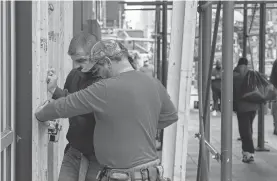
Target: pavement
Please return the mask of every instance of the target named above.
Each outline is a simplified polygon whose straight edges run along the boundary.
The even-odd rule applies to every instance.
[[[241,161],[242,158],[241,153],[241,142],[236,139],[239,137],[237,119],[235,115],[233,115],[233,131],[232,168],[232,181],[277,181],[277,136],[273,135],[273,117],[268,113],[265,117],[265,147],[271,150],[268,152],[255,152],[255,162],[251,164],[246,164]],[[199,126],[198,115],[198,111],[193,110],[195,111],[191,111],[189,123],[189,128],[188,149],[187,162],[186,181],[196,181],[199,145],[199,141],[194,136],[195,133],[198,133]],[[210,143],[220,152],[221,148],[221,116],[220,114],[216,116],[211,116],[211,139]],[[210,166],[209,181],[220,181],[220,177],[221,169],[220,163],[210,157]],[[253,136],[255,147],[257,144],[257,126],[258,122],[256,116],[253,127]]]

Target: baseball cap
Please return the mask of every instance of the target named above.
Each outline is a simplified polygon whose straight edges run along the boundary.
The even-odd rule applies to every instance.
[[[103,40],[98,42],[91,48],[90,55],[89,61],[90,60],[88,64],[82,70],[82,72],[87,72],[89,71],[97,64],[99,60],[108,58],[110,61],[116,57],[119,57],[123,55],[123,54],[127,54],[128,56],[128,51],[120,42],[113,40]]]

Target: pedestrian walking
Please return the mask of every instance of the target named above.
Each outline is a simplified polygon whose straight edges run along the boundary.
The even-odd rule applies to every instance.
[[[216,65],[215,67],[212,71],[211,84],[212,91],[213,103],[213,116],[216,116],[217,114],[221,109],[220,110],[221,104],[221,80],[222,76],[221,67],[221,61],[219,60],[216,61]]]
[[[271,111],[273,118],[273,134],[276,135],[277,135],[277,100],[273,100],[275,101],[272,101],[272,106]],[[277,88],[277,59],[276,59],[273,64],[273,65],[270,77],[270,82],[275,86],[273,87]]]
[[[35,115],[38,120],[43,122],[52,119],[73,117],[79,115],[94,113],[96,122],[94,134],[94,145],[96,157],[102,167],[97,178],[99,180],[142,180],[157,181],[162,179],[163,173],[155,146],[155,138],[157,129],[162,129],[177,121],[178,117],[177,112],[164,86],[157,79],[150,77],[139,71],[135,71],[128,61],[128,50],[121,44],[112,40],[101,41],[94,45],[91,51],[90,63],[81,70],[85,72],[91,70],[99,60],[106,60],[111,78],[101,80],[89,86],[85,89],[53,101],[37,109]]]
[[[69,128],[66,137],[69,143],[67,144],[59,175],[58,181],[93,181],[97,175],[100,165],[96,159],[94,150],[93,141],[95,123],[94,114],[88,113],[89,114],[80,115],[69,118]],[[81,32],[74,36],[70,43],[68,53],[77,67],[71,70],[66,79],[63,90],[57,86],[57,80],[58,78],[56,72],[52,69],[47,72],[47,89],[52,95],[52,99],[57,99],[68,96],[68,95],[83,89],[95,82],[107,77],[105,70],[99,62],[93,69],[86,72],[82,72],[82,68],[89,63],[90,48],[97,42],[95,36],[85,32]],[[80,175],[80,173],[84,172],[87,174]]]
[[[241,87],[244,79],[249,69],[248,68],[248,60],[245,58],[240,58],[237,65],[234,70],[233,75],[233,81],[234,85],[233,90],[234,96],[233,100],[234,108],[235,113],[236,111],[238,122],[239,132],[242,144],[242,153],[243,157],[242,161],[246,163],[250,163],[254,161],[254,152],[255,152],[254,148],[253,137],[252,138],[253,132],[253,121],[256,115],[256,112],[259,106],[258,104],[241,100],[242,95],[241,91]]]

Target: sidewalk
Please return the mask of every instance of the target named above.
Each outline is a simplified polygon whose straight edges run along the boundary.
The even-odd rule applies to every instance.
[[[251,164],[246,164],[241,162],[242,157],[241,154],[241,142],[236,140],[239,136],[236,116],[234,114],[233,121],[233,181],[277,181],[277,136],[273,136],[273,121],[271,115],[265,115],[265,134],[266,148],[270,148],[270,152],[256,152],[255,157],[255,163]],[[192,111],[190,115],[189,126],[188,150],[187,164],[186,181],[196,181],[197,169],[199,143],[198,139],[194,138],[194,134],[198,132],[199,125],[198,116],[198,112]],[[211,115],[211,143],[220,153],[221,143],[220,144],[221,137],[221,116],[219,115],[215,117]],[[210,157],[210,181],[220,181],[220,163]],[[254,144],[257,145],[257,115],[254,124]]]

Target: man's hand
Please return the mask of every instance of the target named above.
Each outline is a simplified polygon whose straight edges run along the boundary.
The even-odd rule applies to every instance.
[[[47,84],[47,89],[52,95],[57,87],[57,82],[58,78],[56,74],[55,69],[51,68],[51,69],[47,71],[47,76],[46,80]]]
[[[49,100],[46,101],[35,110],[35,116],[38,121],[43,122],[45,121],[38,120],[40,119],[37,117],[37,113],[38,113],[51,101]]]
[[[40,121],[37,117],[35,118],[46,126],[50,128],[48,129],[54,129],[55,127],[55,125],[53,121]],[[42,109],[50,102],[52,101],[50,100],[48,100],[46,101],[35,110],[35,117],[36,115],[40,110],[41,112],[41,108]]]

